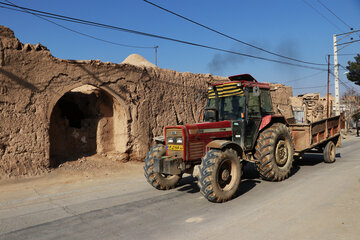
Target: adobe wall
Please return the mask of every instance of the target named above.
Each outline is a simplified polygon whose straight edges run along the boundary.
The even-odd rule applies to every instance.
[[[103,63],[97,60],[84,61],[64,60],[53,57],[48,49],[40,44],[34,45],[21,43],[10,29],[0,26],[0,176],[32,175],[46,171],[51,167],[56,167],[63,161],[77,159],[78,155],[84,155],[97,153],[127,160],[144,158],[152,143],[152,138],[162,134],[164,126],[197,122],[206,101],[207,86],[212,83],[227,80],[227,78],[213,76],[209,74],[180,73],[172,70],[156,68],[150,62],[139,66],[128,64]],[[274,109],[283,108],[284,100],[275,97],[279,87],[272,91]],[[292,94],[292,89],[288,87],[282,97]],[[78,90],[86,87],[94,90]]]
[[[55,141],[50,139],[50,127],[54,131],[53,136],[67,133],[60,128],[65,124],[70,125],[69,121],[62,122],[55,120],[51,124],[51,118],[56,116],[65,118],[63,113],[56,112],[57,104],[62,97],[72,89],[85,85],[95,86],[104,94],[111,96],[113,102],[111,113],[107,119],[99,104],[98,112],[91,115],[86,119],[96,121],[97,129],[109,124],[113,127],[103,132],[96,131],[93,135],[85,136],[81,129],[74,128],[70,135],[87,145],[95,137],[97,141],[108,141],[100,138],[116,138],[113,144],[118,145],[110,148],[116,152],[125,152],[129,158],[142,159],[150,147],[153,136],[162,134],[163,126],[198,121],[201,110],[205,104],[207,85],[214,79],[211,75],[183,73],[158,68],[144,67],[139,67],[127,64],[104,63],[99,61],[77,61],[56,59],[43,45],[22,44],[10,29],[0,26],[0,176],[7,176],[27,174],[36,174],[47,170],[50,165],[50,144],[64,144],[67,140],[57,136]],[[107,144],[103,144],[96,150],[105,152]],[[72,148],[82,148],[74,143]],[[66,151],[65,148],[56,152]]]

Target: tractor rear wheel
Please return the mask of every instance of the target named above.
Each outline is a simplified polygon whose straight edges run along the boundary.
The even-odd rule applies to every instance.
[[[324,154],[324,162],[327,163],[334,163],[335,161],[336,151],[336,147],[333,141],[329,141],[326,145],[324,149],[323,156]]]
[[[201,192],[205,198],[212,202],[224,202],[231,199],[237,190],[239,186],[241,178],[242,169],[240,161],[236,152],[232,149],[228,149],[223,152],[219,150],[212,150],[208,151],[204,157],[202,158],[202,162],[199,168],[198,183]]]
[[[159,145],[154,146],[149,152],[145,160],[144,173],[145,176],[148,182],[155,188],[161,190],[166,190],[174,188],[177,185],[181,178],[181,175],[169,175],[158,173],[153,171],[154,165],[154,159],[157,159],[165,155],[165,146],[161,144],[157,144]]]
[[[260,133],[255,149],[256,166],[260,174],[261,178],[271,181],[281,181],[287,178],[291,170],[293,161],[294,149],[293,143],[292,139],[291,134],[287,126],[281,123],[275,123]]]

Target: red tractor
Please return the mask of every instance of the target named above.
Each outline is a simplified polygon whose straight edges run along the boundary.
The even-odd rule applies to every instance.
[[[146,179],[154,188],[164,190],[174,188],[182,177],[182,173],[189,173],[198,179],[198,185],[202,194],[211,202],[223,202],[231,199],[237,190],[241,180],[243,163],[248,162],[254,163],[262,178],[271,181],[280,181],[287,178],[291,170],[295,151],[294,143],[289,125],[283,116],[274,114],[270,93],[270,85],[266,83],[259,83],[249,74],[230,76],[230,81],[225,83],[217,84],[210,86],[208,92],[208,102],[204,112],[203,123],[175,126],[167,126],[164,130],[165,136],[154,138],[158,144],[151,149],[146,158],[144,167]],[[318,147],[325,148],[330,162],[335,160],[335,148],[332,144],[329,148],[328,141],[319,142]],[[309,149],[301,149],[300,153]],[[338,134],[332,136],[337,139]],[[310,144],[309,147],[315,147]]]

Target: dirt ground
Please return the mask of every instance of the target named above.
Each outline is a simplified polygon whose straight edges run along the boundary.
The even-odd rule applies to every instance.
[[[35,191],[39,191],[43,193],[53,193],[57,191],[59,187],[63,188],[72,189],[78,188],[82,186],[90,185],[96,182],[108,182],[115,178],[127,178],[143,172],[143,162],[137,161],[133,161],[125,162],[112,159],[111,156],[94,155],[87,157],[83,157],[75,161],[69,161],[62,164],[58,167],[50,170],[46,173],[36,176],[20,176],[8,178],[4,178],[0,180],[0,188],[2,193],[7,193],[0,195],[0,201],[5,201],[16,198],[16,196],[23,197],[30,196]]]

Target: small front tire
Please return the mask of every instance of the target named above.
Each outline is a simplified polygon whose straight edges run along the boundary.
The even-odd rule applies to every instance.
[[[160,158],[165,155],[165,147],[163,144],[159,144],[155,146],[149,151],[149,152],[145,160],[144,173],[145,176],[148,182],[155,188],[161,190],[166,190],[174,188],[177,185],[181,178],[181,175],[167,175],[159,173],[153,171],[154,167],[154,160]]]

